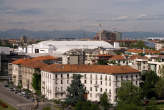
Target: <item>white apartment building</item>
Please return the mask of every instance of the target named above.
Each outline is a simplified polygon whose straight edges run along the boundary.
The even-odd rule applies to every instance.
[[[121,81],[125,81],[128,80],[132,81],[134,85],[139,86],[140,71],[139,73],[139,71],[128,66],[113,66],[105,65],[107,66],[101,65],[64,65],[55,64],[45,67],[41,72],[41,92],[43,96],[44,94],[46,98],[51,99],[57,99],[64,100],[66,97],[67,91],[67,87],[70,86],[72,80],[72,76],[75,74],[79,74],[83,76],[81,79],[81,81],[84,85],[86,87],[87,95],[87,99],[91,101],[99,101],[100,95],[104,93],[105,91],[108,95],[108,96],[110,103],[115,104],[116,100],[116,94],[117,88],[121,87]]]
[[[157,72],[155,73],[159,76],[161,76],[161,74],[164,74],[162,70],[161,72],[162,68],[164,68],[164,62],[153,61],[149,61],[148,63],[149,65],[149,69],[155,72]]]
[[[15,63],[13,63],[12,66],[12,81],[14,85],[18,86],[18,85],[21,80],[21,71],[20,73],[21,69],[20,71],[20,65]]]
[[[135,69],[136,69],[142,72],[143,71],[149,70],[148,69],[148,58],[145,56],[134,55],[132,56],[128,59],[128,65]]]
[[[158,50],[162,49],[164,47],[164,43],[155,43],[155,49]]]

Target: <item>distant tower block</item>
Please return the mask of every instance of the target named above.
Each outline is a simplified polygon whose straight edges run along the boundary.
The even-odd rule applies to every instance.
[[[24,36],[20,37],[20,42],[23,43],[27,43],[27,37],[23,35]]]
[[[122,40],[122,33],[120,32],[115,31],[113,32],[108,31],[104,30],[103,30],[99,32],[98,32],[94,38],[96,40],[105,40],[103,41],[114,40],[114,41],[117,40]]]

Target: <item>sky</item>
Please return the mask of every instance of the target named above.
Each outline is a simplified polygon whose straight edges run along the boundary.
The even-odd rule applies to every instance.
[[[164,0],[0,0],[0,30],[17,29],[25,29],[38,31],[39,30],[44,30],[48,31],[55,30],[83,30],[92,31],[96,32],[102,29],[114,31],[119,31],[124,32],[135,31],[158,32],[163,32],[164,26]]]

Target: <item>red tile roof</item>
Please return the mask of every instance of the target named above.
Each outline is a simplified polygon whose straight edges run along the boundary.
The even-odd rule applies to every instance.
[[[139,59],[148,59],[146,56],[134,55],[129,58],[130,60]]]
[[[33,62],[34,60],[37,61],[50,60],[57,60],[59,58],[52,56],[38,56],[40,57],[36,57],[32,58]]]
[[[51,56],[41,56],[39,57],[29,58],[23,59],[19,59],[15,61],[12,62],[12,64],[16,64],[19,65],[17,64],[22,65],[27,67],[36,68],[41,68],[45,66],[46,66],[48,65],[40,61],[49,60],[54,60],[58,59],[58,58]]]
[[[66,72],[81,73],[99,73],[114,74],[122,74],[135,73],[139,73],[139,71],[130,67],[131,66],[119,66],[113,65],[115,66],[105,65],[71,65],[65,64],[67,65],[61,64],[53,64],[48,66],[47,66],[41,69],[41,70],[49,72]]]
[[[113,56],[108,60],[126,60],[125,56],[119,55],[115,55]]]
[[[97,55],[97,57],[111,57],[113,55],[105,54],[101,54]]]
[[[47,66],[49,65],[39,61],[29,61],[27,62],[22,64],[22,66],[28,67],[31,68],[40,68],[40,69],[46,66]]]
[[[158,51],[164,51],[164,48],[163,48]]]
[[[127,52],[140,53],[152,54],[156,54],[161,52],[159,51],[149,49],[128,49]]]
[[[18,64],[16,65],[21,64],[25,62],[30,61],[30,59],[26,58],[22,59],[19,59],[12,62],[12,64]]]

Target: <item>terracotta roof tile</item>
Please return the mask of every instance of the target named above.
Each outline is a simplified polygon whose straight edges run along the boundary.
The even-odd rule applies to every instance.
[[[139,53],[143,53],[150,54],[148,53],[152,54],[156,54],[161,52],[159,51],[148,49],[128,49],[127,52]]]
[[[40,68],[40,69],[46,66],[47,66],[49,65],[39,61],[29,61],[27,62],[22,64],[22,66],[28,67],[31,68]]]
[[[46,66],[48,65],[40,61],[47,60],[57,60],[58,58],[51,56],[41,56],[39,57],[29,58],[23,59],[19,59],[15,61],[12,62],[12,64],[17,64],[29,67],[34,68],[41,68],[45,66]]]
[[[129,58],[130,60],[139,59],[148,59],[146,56],[134,55]]]
[[[107,54],[101,54],[97,55],[97,57],[111,57],[113,55]]]
[[[53,64],[51,65],[50,65],[41,69],[41,70],[49,72],[71,72],[76,73],[74,72],[84,73],[82,72],[87,73],[99,73],[114,74],[119,74],[134,73],[138,73],[139,71],[130,67],[131,66],[119,66],[113,65],[115,66],[105,65],[71,65],[65,64],[67,65],[61,64]]]
[[[24,59],[19,59],[12,62],[12,64],[21,64],[30,60],[31,59],[26,58]]]
[[[113,56],[108,60],[126,60],[125,56],[119,55],[115,55]]]
[[[39,56],[41,57],[36,57],[32,58],[33,62],[34,60],[37,61],[50,60],[57,60],[58,58],[57,57],[49,56]]]

